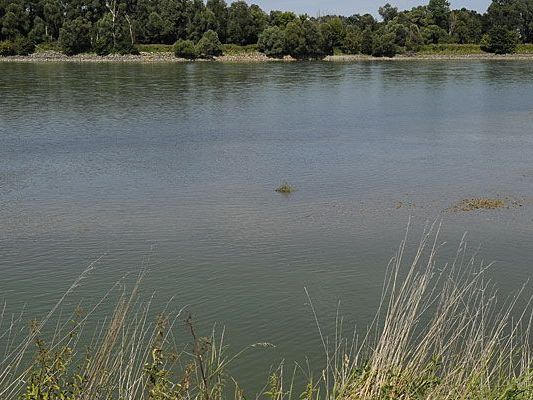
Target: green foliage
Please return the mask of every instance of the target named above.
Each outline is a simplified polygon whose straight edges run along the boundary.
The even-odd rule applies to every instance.
[[[138,45],[137,46],[139,50],[139,51],[151,53],[161,53],[172,52],[173,50],[173,45],[161,44],[140,44]]]
[[[91,50],[91,42],[90,38],[91,24],[81,17],[79,17],[73,20],[65,22],[60,30],[59,37],[59,43],[61,47],[66,55],[73,55],[89,51]]]
[[[482,46],[482,50],[490,53],[501,54],[514,53],[516,50],[519,42],[519,38],[517,32],[506,28],[502,26],[497,26],[492,29],[484,39]]]
[[[17,55],[24,56],[31,54],[35,51],[35,44],[25,37],[19,37],[13,40],[8,40],[0,42],[0,56],[13,56]]]
[[[197,58],[197,50],[195,45],[193,41],[189,40],[178,40],[174,45],[173,50],[176,57],[183,58],[190,60],[193,60]]]
[[[14,40],[14,45],[17,55],[25,56],[31,54],[35,52],[35,45],[30,39],[23,37],[19,37]]]
[[[232,3],[229,8],[228,15],[227,42],[242,45],[257,43],[259,34],[264,30],[268,22],[268,17],[258,6],[254,5],[249,7],[245,1],[240,0]]]
[[[236,55],[249,54],[254,53],[258,51],[258,45],[254,44],[242,46],[234,44],[223,44],[222,46],[223,52],[223,54],[228,55]]]
[[[342,45],[342,49],[344,53],[349,54],[357,54],[361,52],[362,42],[362,32],[357,27],[353,26],[348,26],[345,37]]]
[[[258,44],[258,49],[269,57],[280,58],[287,54],[286,52],[285,39],[285,33],[280,27],[276,26],[272,26],[267,28],[263,31],[259,37]]]
[[[200,41],[206,32],[215,31],[221,43],[243,46],[257,45],[267,56],[278,57],[288,54],[301,59],[320,58],[327,54],[346,53],[380,54],[391,53],[390,35],[393,34],[397,52],[419,52],[423,45],[466,44],[481,44],[485,50],[497,53],[512,52],[514,42],[521,44],[533,42],[533,0],[493,0],[485,14],[464,8],[451,10],[449,0],[427,0],[427,5],[421,5],[408,10],[401,10],[388,3],[377,9],[383,21],[379,23],[371,14],[344,16],[327,15],[315,18],[288,11],[271,10],[268,15],[258,6],[240,0],[228,3],[224,0],[149,0],[110,0],[106,2],[89,0],[65,0],[60,2],[52,0],[0,0],[0,41],[8,40],[12,43],[19,38],[25,38],[35,44],[58,42],[67,55],[93,51],[101,55],[112,53],[125,54],[138,52],[138,44],[164,44],[172,46],[179,40]],[[8,44],[3,44],[3,54],[11,53]],[[376,35],[388,35],[378,39]]]
[[[223,51],[222,45],[220,41],[216,32],[211,29],[204,34],[196,46],[196,51],[199,57],[204,58],[210,58],[222,55]]]
[[[372,29],[368,27],[362,32],[361,43],[361,53],[367,55],[372,55],[373,51],[374,33],[373,35]]]
[[[5,57],[10,56],[14,56],[17,54],[15,46],[13,42],[8,40],[6,40],[0,42],[0,56]]]
[[[397,7],[393,7],[389,2],[382,7],[380,7],[378,11],[381,17],[383,18],[384,22],[388,22],[393,20],[398,14],[398,9]]]
[[[478,54],[482,53],[479,45],[471,44],[466,45],[460,44],[438,44],[436,45],[425,45],[420,47],[419,52],[421,54],[434,55],[432,54],[463,55],[474,54]]]
[[[323,43],[323,47],[325,52],[332,55],[334,47],[341,47],[343,43],[346,36],[346,29],[342,21],[339,17],[334,17],[321,24],[320,27]]]
[[[374,37],[372,55],[376,57],[393,57],[397,54],[398,50],[397,46],[395,42],[396,38],[395,33],[388,33],[380,34],[376,34]]]
[[[325,54],[323,46],[323,40],[318,23],[317,23],[307,19],[302,22],[300,20],[289,23],[285,30],[285,40],[286,50],[288,54],[297,59],[313,59],[322,58]]]

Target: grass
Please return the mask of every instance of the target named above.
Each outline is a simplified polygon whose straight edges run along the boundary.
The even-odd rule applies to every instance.
[[[234,44],[224,44],[223,47],[223,54],[226,55],[240,55],[254,53],[258,51],[258,48],[256,44],[254,44],[243,46],[238,45]]]
[[[480,47],[480,45],[474,44],[439,44],[435,45],[424,45],[417,54],[428,55],[461,55],[478,54],[482,54],[483,52]]]
[[[324,358],[322,373],[302,387],[295,387],[296,368],[287,374],[283,365],[275,369],[258,398],[276,400],[430,400],[497,400],[524,400],[533,398],[533,362],[530,346],[532,316],[528,301],[525,311],[517,309],[518,297],[503,301],[487,279],[486,271],[489,267],[469,257],[463,239],[454,259],[447,263],[438,262],[439,226],[432,226],[424,233],[412,259],[406,262],[407,234],[389,265],[384,282],[380,305],[371,326],[360,336],[356,333],[343,337],[343,319],[337,316],[337,328],[330,338],[324,333],[310,295],[306,292],[323,348]],[[148,318],[153,307],[151,300],[141,301],[139,292],[142,274],[130,290],[123,288],[124,282],[117,283],[101,301],[84,313],[74,312],[69,318],[61,318],[59,310],[67,297],[75,296],[75,290],[93,269],[92,264],[41,321],[33,323],[28,335],[20,325],[21,318],[9,318],[1,336],[7,344],[0,365],[0,398],[32,400],[74,399],[153,400],[184,399],[215,400],[230,399],[241,400],[251,398],[228,373],[227,366],[238,361],[241,354],[263,344],[248,346],[231,356],[223,342],[224,332],[212,332],[205,337],[198,334],[193,318],[182,309],[174,310],[169,306],[153,321]],[[95,310],[118,290],[115,309],[104,322],[98,323],[93,319]],[[181,327],[181,320],[189,333],[190,343],[181,347],[175,343],[174,332]],[[79,339],[85,335],[93,338],[87,350],[81,348]],[[44,329],[51,324],[53,333],[45,339]]]
[[[173,45],[161,44],[138,44],[137,47],[140,52],[156,53],[160,53],[173,52]]]
[[[516,53],[521,54],[529,54],[533,53],[533,44],[529,43],[527,44],[522,44],[518,45]]]

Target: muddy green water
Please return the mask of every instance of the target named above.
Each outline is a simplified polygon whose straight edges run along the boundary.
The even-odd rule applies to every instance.
[[[421,61],[405,62],[313,63],[226,65],[204,63],[175,65],[65,64],[0,64],[0,294],[14,311],[25,305],[31,314],[42,316],[90,261],[105,254],[97,269],[80,289],[80,298],[94,302],[122,275],[137,272],[143,263],[150,268],[143,287],[147,295],[156,289],[155,304],[162,305],[173,295],[176,306],[188,305],[205,330],[215,323],[226,326],[227,341],[233,351],[254,342],[271,342],[278,347],[251,351],[232,370],[252,392],[258,390],[273,363],[320,359],[320,341],[303,289],[307,286],[325,326],[331,326],[339,300],[347,321],[365,327],[375,311],[386,266],[402,238],[408,219],[412,216],[412,247],[425,223],[442,217],[443,262],[454,250],[466,230],[472,249],[479,249],[480,258],[496,262],[489,274],[504,296],[512,294],[533,276],[533,63],[526,61]],[[523,206],[508,209],[463,213],[444,211],[461,199],[478,196],[512,198]],[[299,189],[289,197],[273,191],[285,179]]]

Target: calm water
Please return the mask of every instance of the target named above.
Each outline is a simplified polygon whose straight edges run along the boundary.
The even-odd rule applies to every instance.
[[[425,222],[443,217],[442,240],[447,242],[442,258],[454,252],[465,230],[472,248],[480,248],[480,258],[496,262],[490,274],[505,296],[515,292],[533,273],[533,64],[526,62],[470,62],[388,62],[225,65],[204,63],[176,65],[0,64],[0,293],[14,310],[26,303],[33,313],[44,314],[88,263],[105,253],[97,270],[79,291],[86,300],[98,299],[110,285],[126,273],[138,271],[144,260],[150,270],[144,286],[147,292],[155,291],[160,305],[173,295],[177,306],[188,306],[207,330],[215,322],[226,325],[228,341],[233,350],[254,342],[273,342],[277,348],[250,352],[233,371],[255,391],[273,363],[320,357],[319,340],[303,287],[307,287],[326,326],[332,321],[338,301],[347,320],[366,326],[374,312],[386,266],[403,236],[410,215],[413,219],[412,246]],[[475,196],[510,197],[524,206],[488,212],[454,213],[443,211],[461,199]],[[299,190],[288,198],[273,191],[285,179]]]

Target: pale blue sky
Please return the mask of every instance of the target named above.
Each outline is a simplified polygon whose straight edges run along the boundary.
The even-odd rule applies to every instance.
[[[248,0],[248,3],[254,3],[259,5],[264,9],[268,11],[272,9],[291,10],[301,13],[307,13],[312,16],[316,16],[317,13],[324,14],[340,14],[348,16],[356,13],[363,14],[367,12],[377,15],[377,9],[381,6],[388,2],[401,9],[409,9],[414,6],[425,4],[430,0],[330,0]],[[489,0],[451,0],[451,4],[453,8],[460,8],[465,7],[484,12],[487,8],[491,1]]]

